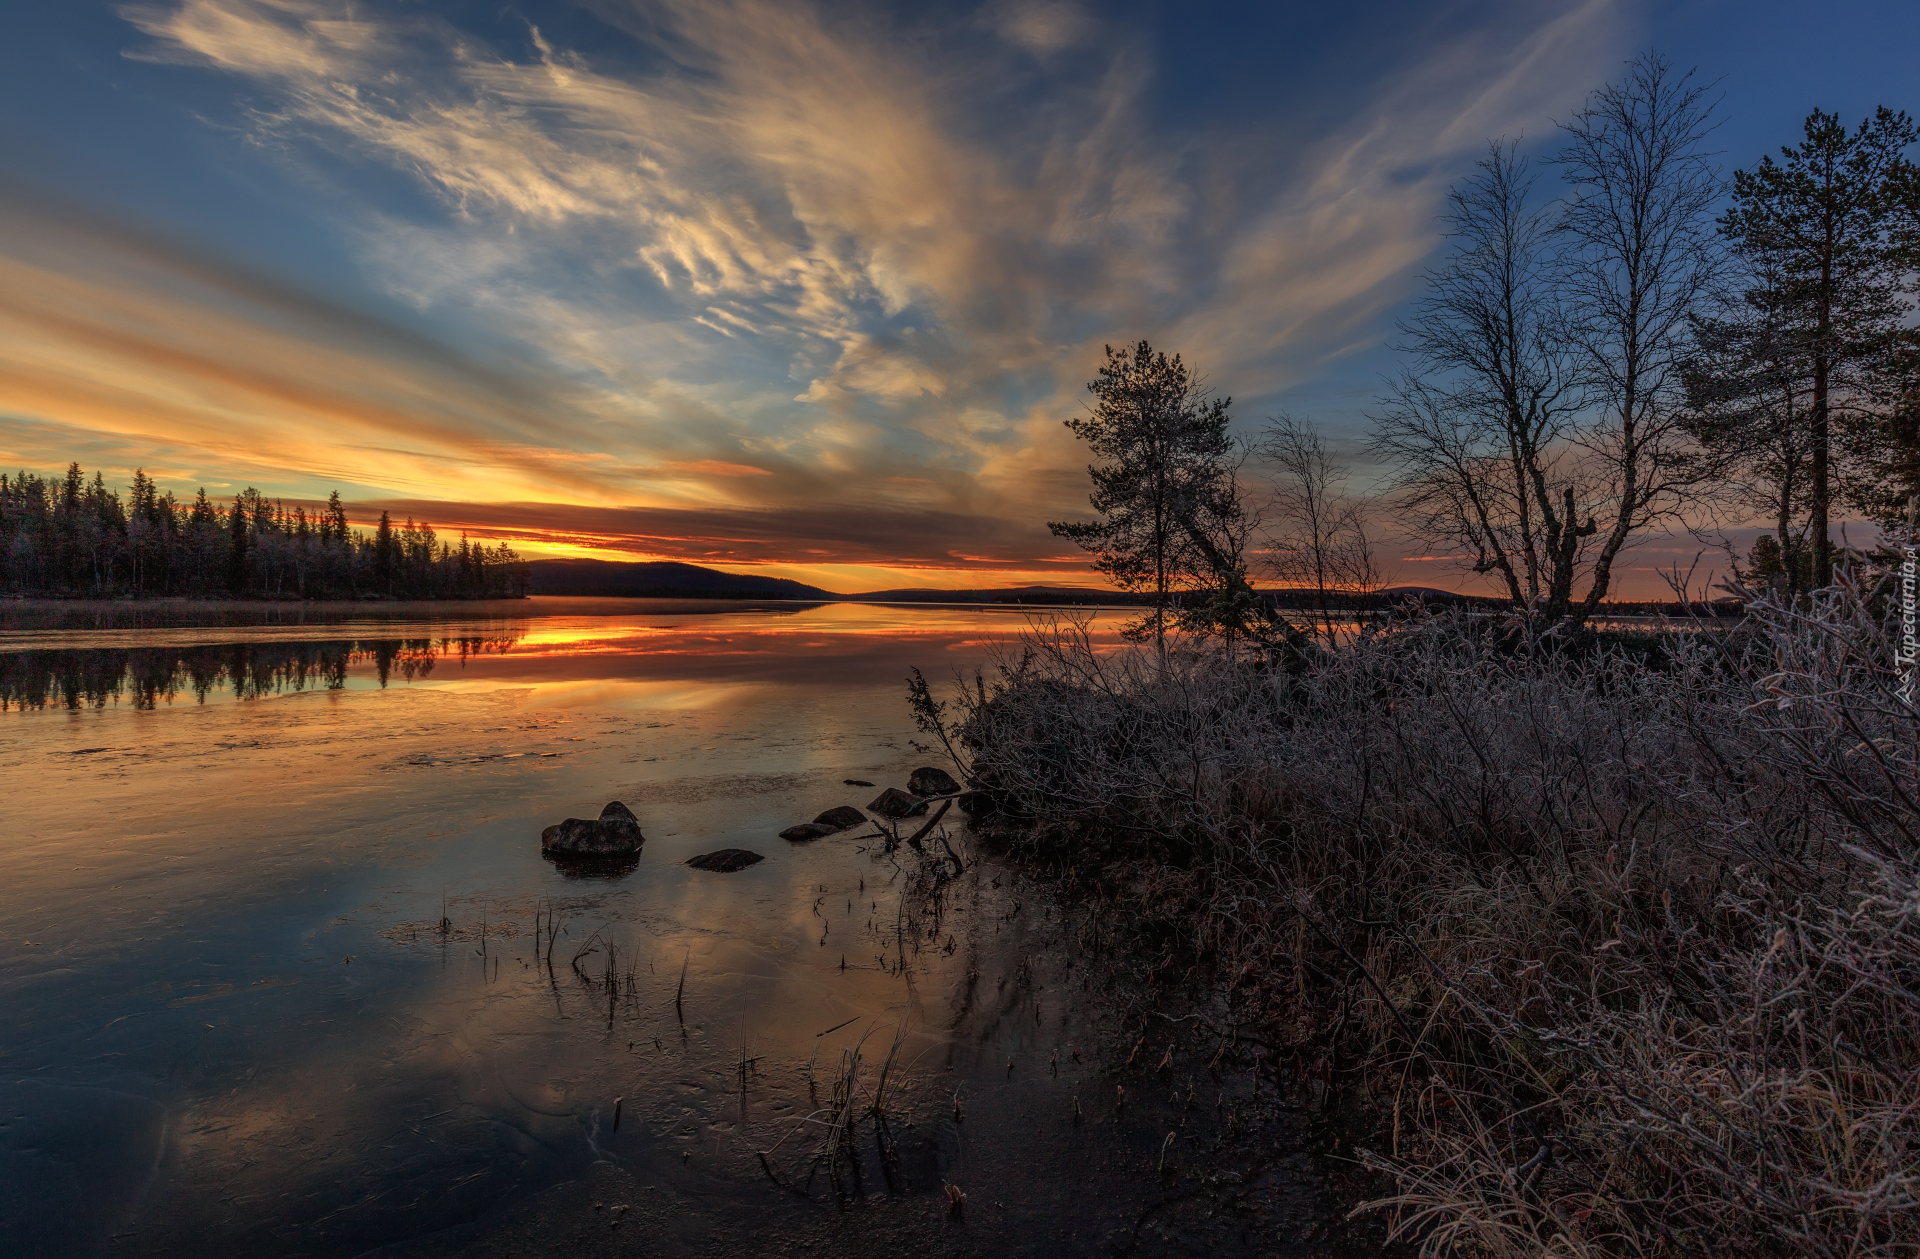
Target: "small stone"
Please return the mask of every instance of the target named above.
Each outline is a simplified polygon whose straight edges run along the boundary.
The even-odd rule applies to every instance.
[[[935,767],[924,767],[914,770],[909,778],[908,789],[913,795],[923,797],[952,795],[962,791],[962,786],[943,770]]]
[[[866,780],[844,779],[844,785],[859,787],[871,787],[875,784]]]
[[[763,860],[762,855],[746,850],[729,848],[695,856],[685,863],[691,867],[698,869],[719,872],[735,872]]]
[[[838,828],[817,823],[802,823],[785,829],[779,832],[779,838],[793,842],[805,842],[821,838],[836,832]]]
[[[896,788],[889,787],[866,806],[868,812],[894,819],[901,819],[924,812],[927,807],[926,802]]]
[[[860,810],[851,806],[843,805],[825,811],[812,820],[814,824],[829,827],[837,831],[859,826],[867,822],[867,818]]]

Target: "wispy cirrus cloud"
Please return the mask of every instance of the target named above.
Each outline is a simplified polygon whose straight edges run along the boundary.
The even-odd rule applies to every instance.
[[[362,258],[366,281],[432,319],[450,315],[518,347],[509,370],[379,338],[352,344],[286,314],[237,313],[230,299],[148,275],[149,262],[42,260],[31,302],[0,299],[0,316],[38,329],[35,348],[1,361],[15,413],[129,434],[162,430],[217,461],[244,458],[327,471],[390,497],[770,512],[799,527],[822,497],[938,520],[949,557],[1004,555],[1014,536],[1036,564],[1057,553],[1040,522],[1080,509],[1084,458],[1062,430],[1103,342],[1145,336],[1183,351],[1229,393],[1270,395],[1382,334],[1381,321],[1432,247],[1438,198],[1485,137],[1537,125],[1607,73],[1620,32],[1610,3],[1493,6],[1458,28],[1436,21],[1416,52],[1361,66],[1337,116],[1258,115],[1168,122],[1154,95],[1164,68],[1151,38],[1088,5],[1006,2],[958,13],[779,3],[599,3],[600,38],[571,44],[535,9],[521,32],[488,40],[411,6],[308,0],[173,0],[127,6],[135,58],[221,75],[246,94],[233,119],[273,161],[398,172],[427,194],[431,208],[404,211],[341,198],[340,227]]]

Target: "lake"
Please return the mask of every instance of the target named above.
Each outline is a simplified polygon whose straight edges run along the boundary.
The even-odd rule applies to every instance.
[[[0,1254],[752,1254],[894,1241],[951,1253],[1111,1253],[1142,1227],[1128,1192],[1088,1192],[1132,1175],[1151,1194],[1175,1116],[1197,1108],[1192,1078],[1126,1105],[1104,1068],[1126,1033],[1059,902],[979,848],[956,810],[942,826],[964,867],[883,843],[872,826],[796,845],[776,833],[835,805],[860,805],[940,756],[916,750],[903,679],[915,665],[937,683],[985,667],[1027,627],[1029,613],[998,609],[537,599],[518,604],[408,608],[405,619],[279,611],[201,627],[148,611],[24,613],[0,631],[0,731],[6,862],[0,905]],[[633,808],[648,839],[636,865],[611,872],[561,868],[540,854],[541,828],[617,799]],[[723,846],[756,850],[766,860],[736,874],[690,869],[685,859]],[[1095,614],[1095,633],[1110,642],[1125,612]],[[1222,1085],[1203,1076],[1206,1107],[1228,1105]]]

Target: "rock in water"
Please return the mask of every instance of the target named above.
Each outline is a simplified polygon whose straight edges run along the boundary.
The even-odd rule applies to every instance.
[[[735,872],[763,860],[762,855],[746,850],[729,848],[695,856],[685,863],[696,869],[720,872]]]
[[[645,841],[637,819],[623,803],[617,801],[607,804],[597,820],[570,818],[542,832],[542,851],[559,856],[588,857],[629,856],[638,852]]]
[[[644,840],[637,818],[633,812],[621,802],[615,800],[604,807],[598,820],[603,833],[616,842],[630,843],[637,848]]]
[[[935,767],[924,767],[914,770],[909,779],[908,789],[913,795],[923,797],[952,795],[962,791],[962,786],[943,770]]]
[[[827,810],[813,819],[813,824],[828,827],[835,831],[847,829],[864,824],[868,818],[857,808],[843,805]]]
[[[860,787],[870,787],[874,785],[872,782],[866,780],[846,779],[843,781],[845,785]]]
[[[866,807],[869,812],[893,819],[901,819],[924,812],[927,806],[926,802],[896,788],[889,787]]]
[[[804,842],[818,839],[837,832],[841,828],[815,823],[804,823],[789,827],[779,832],[779,838],[794,842]]]

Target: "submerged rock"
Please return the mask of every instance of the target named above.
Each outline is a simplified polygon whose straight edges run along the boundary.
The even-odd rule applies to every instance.
[[[844,779],[844,785],[860,787],[870,787],[874,785],[872,782],[866,780]]]
[[[843,830],[864,824],[868,819],[860,810],[851,806],[843,805],[827,810],[812,820],[814,824],[829,827],[835,830]]]
[[[867,811],[892,819],[901,819],[924,812],[927,806],[926,802],[897,788],[889,787],[867,806]]]
[[[696,869],[720,872],[736,872],[764,859],[761,855],[747,850],[729,848],[695,856],[685,863]]]
[[[908,789],[913,795],[923,797],[951,795],[962,791],[961,785],[943,770],[935,767],[924,767],[914,770],[909,778]]]
[[[837,806],[818,815],[812,822],[798,824],[787,828],[779,833],[780,838],[795,842],[805,842],[821,838],[867,822],[866,814],[851,806]]]
[[[557,856],[594,857],[629,856],[638,852],[645,841],[637,819],[623,803],[616,801],[605,806],[597,820],[569,818],[544,830],[541,839],[543,851]]]

